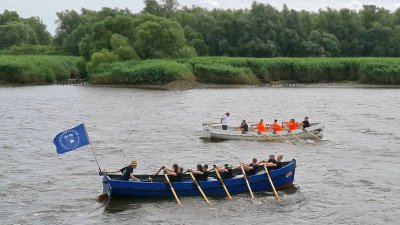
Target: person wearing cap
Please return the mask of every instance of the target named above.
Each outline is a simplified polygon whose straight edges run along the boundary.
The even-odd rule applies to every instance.
[[[221,119],[222,130],[227,130],[228,128],[229,117],[230,113],[228,112],[226,112]]]
[[[132,160],[130,165],[127,166],[115,172],[121,172],[122,174],[119,179],[121,180],[128,181],[130,178],[136,181],[141,181],[134,176],[133,175],[133,169],[135,169],[136,168],[138,164],[136,160]]]
[[[302,121],[303,130],[305,128],[310,127],[310,124],[308,120],[308,116],[307,115],[304,119],[303,123]]]

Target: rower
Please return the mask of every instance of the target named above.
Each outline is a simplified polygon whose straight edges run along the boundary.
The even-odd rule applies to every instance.
[[[169,180],[172,182],[181,182],[183,178],[183,168],[178,166],[178,164],[174,164],[173,163],[172,168],[167,168],[164,166],[160,167],[163,169],[164,169],[164,173],[168,175]]]
[[[303,129],[308,128],[306,127],[310,127],[310,124],[308,120],[308,116],[307,115],[304,119],[304,121],[302,123]]]
[[[189,169],[188,171],[193,173],[194,177],[195,177],[196,181],[203,181],[204,177],[203,179],[204,175],[204,169],[202,165],[201,164],[197,164],[197,169],[195,170]]]
[[[276,132],[281,131],[282,131],[282,128],[278,123],[276,118],[273,123],[269,125],[270,129],[272,129],[272,131],[276,133]]]
[[[247,133],[248,131],[248,123],[247,125],[246,120],[242,120],[242,122],[239,127],[239,128],[242,132],[243,133]]]
[[[222,179],[228,179],[232,178],[233,174],[232,166],[229,164],[225,164],[224,167],[215,167],[218,171],[220,174]]]
[[[282,125],[289,131],[295,130],[297,129],[299,124],[296,121],[295,123],[295,119],[290,119],[290,121],[288,122],[282,122]]]
[[[251,127],[256,126],[257,131],[259,134],[263,133],[267,131],[267,129],[263,121],[263,119],[260,119],[259,123],[257,124],[250,125],[253,126]]]
[[[257,159],[255,158],[253,158],[251,163],[249,164],[242,163],[237,167],[234,169],[240,169],[241,167],[242,166],[247,176],[255,175],[257,172],[257,165],[261,163],[262,162],[258,163],[257,164]]]

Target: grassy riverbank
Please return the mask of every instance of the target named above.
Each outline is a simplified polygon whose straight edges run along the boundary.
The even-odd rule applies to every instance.
[[[400,85],[400,58],[243,58],[221,57],[197,57],[192,59],[166,60],[138,60],[101,64],[91,70],[89,76],[89,83],[96,85],[139,85],[180,86],[194,87],[196,83],[210,84],[239,85],[269,84],[277,81],[286,82],[308,83],[353,82],[364,84]],[[79,57],[59,56],[8,56],[0,55],[0,83],[27,84],[47,84],[64,81],[71,78],[75,78],[84,74],[84,63]]]
[[[169,82],[180,80],[195,80],[201,83],[228,84],[243,84],[247,85],[269,83],[277,81],[292,81],[302,83],[343,82],[350,81],[365,84],[379,84],[396,85],[400,84],[400,58],[241,58],[219,57],[197,57],[192,59],[170,60],[156,60],[134,61],[119,63],[109,64],[98,67],[90,76],[92,84],[165,84]]]
[[[302,83],[334,82],[341,81],[354,81],[367,84],[400,84],[400,58],[239,58],[217,57],[200,57],[181,61],[182,62],[188,63],[192,66],[194,73],[198,80],[202,81],[206,77],[206,82],[216,83],[220,83],[222,77],[227,77],[223,68],[228,66],[233,70],[240,70],[244,72],[241,75],[247,83],[253,82],[255,78],[261,83],[269,83],[275,81],[294,81]],[[221,68],[217,71],[215,68]]]
[[[72,78],[77,78],[84,74],[84,63],[80,57],[64,56],[41,56],[37,55],[33,56],[25,55],[21,56],[5,55],[0,55],[0,83],[21,84],[31,84],[35,85],[44,84],[51,84],[57,82],[62,82]]]

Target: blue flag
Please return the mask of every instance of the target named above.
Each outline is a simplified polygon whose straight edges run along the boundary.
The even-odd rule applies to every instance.
[[[83,123],[73,128],[60,133],[54,138],[53,143],[55,144],[57,153],[62,154],[66,152],[74,150],[78,148],[89,144],[89,140],[86,132],[84,124]]]

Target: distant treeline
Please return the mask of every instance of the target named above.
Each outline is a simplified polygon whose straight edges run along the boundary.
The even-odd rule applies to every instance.
[[[80,75],[70,74],[99,83],[161,84],[178,79],[195,79],[201,82],[228,83],[251,83],[268,82],[276,80],[295,80],[301,82],[314,82],[335,80],[358,80],[364,82],[397,84],[400,75],[397,58],[358,58],[362,57],[400,57],[400,8],[393,12],[373,5],[364,5],[361,10],[342,9],[338,10],[329,8],[315,12],[291,10],[285,5],[279,10],[268,4],[253,2],[249,9],[230,10],[218,9],[209,10],[195,6],[180,8],[178,0],[144,0],[145,8],[139,13],[133,13],[126,9],[118,9],[104,8],[98,12],[82,8],[80,12],[73,10],[67,10],[57,13],[58,26],[54,37],[50,35],[42,21],[36,17],[24,19],[15,12],[6,10],[0,14],[0,55],[54,55],[54,58],[44,56],[36,60],[59,62],[65,58],[55,55],[68,55],[82,57],[84,61],[73,59],[80,64],[72,66],[79,69]],[[14,58],[9,62],[4,62],[7,58],[1,57],[0,80],[23,82],[18,74],[36,74],[40,77],[45,75],[34,67],[25,65],[24,58]],[[58,77],[56,71],[46,76],[45,82],[63,80],[64,76]],[[19,63],[25,70],[16,69],[13,75],[6,65],[11,63],[15,69]]]
[[[318,56],[337,57],[400,57],[400,8],[393,12],[373,5],[364,5],[361,10],[342,9],[338,10],[329,8],[315,12],[293,10],[284,5],[282,9],[275,8],[268,4],[253,2],[249,9],[230,10],[218,9],[209,10],[195,6],[180,8],[178,0],[144,0],[145,8],[139,13],[133,13],[126,9],[118,9],[104,8],[98,12],[82,8],[80,12],[69,10],[58,12],[58,25],[55,36],[51,37],[40,19],[34,18],[23,19],[15,12],[6,10],[0,16],[0,50],[5,50],[16,45],[30,44],[49,45],[59,53],[82,56],[89,60],[93,53],[106,49],[115,53],[121,60],[138,57],[142,59],[188,57],[195,55],[202,56],[261,57],[314,57]],[[13,53],[24,52],[20,49],[10,49],[5,52]],[[112,44],[112,38],[117,35],[120,42]]]

